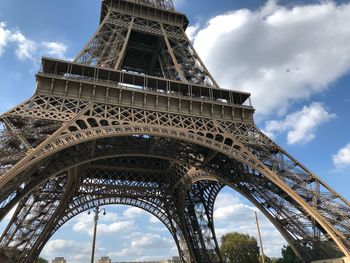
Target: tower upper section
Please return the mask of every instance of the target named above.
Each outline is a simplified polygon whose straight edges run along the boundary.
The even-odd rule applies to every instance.
[[[249,94],[222,90],[211,75],[191,43],[185,32],[189,22],[185,14],[175,11],[172,0],[102,0],[102,7],[100,24],[96,32],[75,59],[73,63],[84,65],[83,76],[90,65],[100,72],[104,70],[112,70],[107,74],[107,78],[114,74],[132,77],[120,79],[118,83],[125,83],[131,87],[140,86],[145,87],[152,86],[153,90],[169,94],[180,94],[184,96],[193,96],[201,101],[214,100],[221,103],[230,103],[241,105],[248,100]],[[160,87],[158,81],[165,83],[169,86]],[[173,90],[170,88],[172,82],[177,87]],[[135,82],[135,78],[141,78],[142,81]],[[197,92],[195,87],[199,87],[199,91]],[[179,87],[184,85],[184,89]]]
[[[144,4],[160,8],[165,9],[174,10],[174,5],[172,0],[127,0],[129,1]]]
[[[102,5],[100,23],[103,23],[105,18],[112,13],[115,12],[134,17],[136,17],[150,21],[154,21],[159,23],[166,24],[178,27],[185,31],[189,23],[188,19],[185,14],[175,11],[174,6],[172,0],[103,0]]]

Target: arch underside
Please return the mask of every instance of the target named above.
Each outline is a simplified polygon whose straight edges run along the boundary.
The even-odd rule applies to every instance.
[[[202,262],[222,262],[214,230],[213,207],[216,195],[224,185],[228,185],[246,197],[266,215],[300,256],[306,261],[341,256],[350,249],[349,240],[350,227],[349,219],[350,211],[348,202],[330,188],[257,130],[253,124],[235,123],[141,110],[71,101],[66,116],[60,107],[61,121],[50,121],[48,117],[38,116],[38,123],[27,129],[39,129],[43,136],[30,139],[30,132],[18,136],[16,142],[5,140],[9,125],[4,125],[2,148],[9,144],[11,150],[18,159],[1,158],[0,197],[0,218],[4,217],[15,204],[20,203],[0,242],[0,247],[9,254],[13,252],[24,262],[29,262],[37,257],[42,248],[55,231],[72,217],[95,205],[126,203],[139,207],[153,214],[163,222],[174,238],[183,261]],[[26,121],[26,117],[17,117],[15,113],[22,110],[18,107],[7,120],[13,124]],[[44,97],[32,98],[31,107],[40,107]],[[66,101],[56,99],[57,105]]]
[[[221,90],[204,65],[184,32],[189,20],[181,14],[163,9],[173,9],[172,0],[134,0],[122,5],[114,5],[112,1],[103,1],[100,27],[72,64],[44,58],[42,71],[37,76],[38,88],[34,96],[24,103],[0,116],[0,220],[18,203],[16,212],[0,240],[1,253],[13,258],[6,262],[33,262],[49,238],[68,220],[89,208],[97,205],[125,203],[139,207],[153,214],[163,222],[174,238],[183,262],[222,262],[214,230],[213,209],[216,195],[224,185],[228,185],[243,195],[260,209],[275,226],[305,262],[344,255],[350,260],[350,203],[258,130],[253,123],[253,108],[244,106],[247,94]],[[138,75],[126,73],[124,71],[138,72]],[[161,10],[161,17],[153,20]],[[146,9],[138,4],[149,4]],[[151,42],[145,46],[144,38]]]
[[[13,262],[31,262],[37,257],[48,240],[58,229],[75,216],[94,207],[112,204],[121,204],[134,206],[143,209],[157,217],[168,229],[172,235],[178,248],[180,256],[183,262],[190,262],[194,254],[202,262],[220,262],[220,258],[213,228],[213,210],[215,197],[224,185],[214,181],[209,181],[210,176],[190,170],[188,165],[179,165],[176,160],[164,159],[157,157],[137,156],[133,152],[130,156],[126,153],[116,153],[105,156],[100,156],[95,160],[89,162],[84,161],[63,171],[57,172],[48,179],[47,174],[35,188],[30,190],[21,198],[11,221],[1,239],[1,245],[9,255]],[[194,190],[197,196],[195,200],[190,199],[189,195]],[[188,245],[191,245],[192,252],[189,251]],[[211,256],[206,258],[209,250]]]

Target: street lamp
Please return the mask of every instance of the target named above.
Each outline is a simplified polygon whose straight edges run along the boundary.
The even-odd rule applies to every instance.
[[[255,216],[257,228],[259,239],[260,246],[261,250],[262,258],[262,263],[265,263],[265,257],[263,247],[262,239],[260,229],[258,217],[256,210],[254,213],[255,213]]]
[[[91,263],[94,263],[95,247],[96,242],[97,226],[98,221],[99,217],[99,214],[103,212],[103,215],[106,215],[106,210],[104,209],[100,209],[100,207],[99,206],[95,206],[97,207],[93,209],[94,215],[94,228],[93,237],[92,250],[91,259]],[[88,214],[92,213],[89,210]]]

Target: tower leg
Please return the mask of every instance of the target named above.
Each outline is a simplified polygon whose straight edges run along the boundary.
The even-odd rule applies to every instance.
[[[222,185],[216,182],[200,181],[192,185],[188,191],[184,206],[184,216],[188,233],[187,240],[188,244],[192,249],[193,256],[196,262],[207,263],[223,263],[215,233],[213,221],[213,211],[215,198],[220,190],[222,189]]]
[[[0,240],[0,246],[9,256],[9,262],[13,262],[32,263],[41,251],[42,250],[38,248],[43,246],[40,241],[50,227],[55,224],[54,220],[65,204],[65,199],[69,197],[69,193],[73,184],[71,177],[65,176],[61,176],[50,180],[38,187],[31,193],[21,200],[12,218]]]

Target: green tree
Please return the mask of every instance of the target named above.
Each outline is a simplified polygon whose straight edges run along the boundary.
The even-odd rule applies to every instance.
[[[229,233],[221,237],[221,252],[224,258],[224,262],[235,263],[247,263],[258,262],[259,254],[259,248],[257,244],[257,240],[255,238],[248,235],[242,234],[235,232]]]
[[[294,252],[290,246],[284,246],[282,249],[282,257],[283,257],[280,263],[302,263],[303,261],[302,262]]]
[[[36,262],[34,263],[50,263],[48,261],[40,257],[36,260]]]

